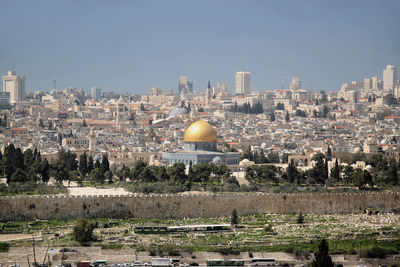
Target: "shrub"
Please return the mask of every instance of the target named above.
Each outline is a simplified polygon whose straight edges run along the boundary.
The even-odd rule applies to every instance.
[[[217,248],[216,251],[217,252],[221,253],[223,255],[238,255],[241,253],[237,250],[235,250],[231,247],[220,247],[222,248]]]
[[[9,248],[10,248],[10,244],[6,242],[0,242],[0,252],[8,252]]]
[[[273,232],[272,226],[273,225],[269,224],[268,225],[264,227],[264,231],[269,233],[272,232]]]
[[[376,246],[371,249],[367,250],[367,257],[370,258],[378,258],[382,259],[386,258],[387,252],[383,249],[379,247]]]

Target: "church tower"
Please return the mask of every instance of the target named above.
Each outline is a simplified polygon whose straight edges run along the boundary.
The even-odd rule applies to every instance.
[[[206,91],[206,101],[208,105],[211,102],[212,98],[212,89],[210,83],[210,81],[208,81],[208,85]]]

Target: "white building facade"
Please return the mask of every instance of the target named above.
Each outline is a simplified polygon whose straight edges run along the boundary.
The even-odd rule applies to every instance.
[[[388,65],[383,71],[383,88],[385,92],[393,91],[393,89],[397,86],[398,80],[398,76],[396,67],[392,65]]]
[[[250,92],[250,72],[238,72],[236,73],[235,86],[235,93],[238,94],[245,94]]]
[[[10,102],[24,101],[25,97],[25,76],[19,75],[17,75],[15,71],[8,71],[8,75],[2,77],[3,81],[3,92],[7,92],[10,93]]]

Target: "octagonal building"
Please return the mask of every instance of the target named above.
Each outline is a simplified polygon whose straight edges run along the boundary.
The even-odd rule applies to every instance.
[[[162,162],[171,165],[175,163],[183,163],[188,166],[191,161],[193,165],[214,162],[223,163],[227,165],[239,165],[239,154],[232,152],[217,152],[217,134],[214,128],[210,124],[203,120],[199,120],[191,124],[186,130],[184,137],[184,150],[176,152],[164,152],[162,155]]]

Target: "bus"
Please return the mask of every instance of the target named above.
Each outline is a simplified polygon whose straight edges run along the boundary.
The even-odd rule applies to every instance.
[[[106,266],[108,265],[108,261],[106,260],[97,260],[93,262],[92,265],[96,267],[101,266]]]
[[[239,259],[210,259],[212,260],[207,260],[206,263],[207,266],[244,266],[244,262],[246,261]]]
[[[251,265],[249,266],[275,266],[275,259],[273,258],[254,258],[250,260]]]

